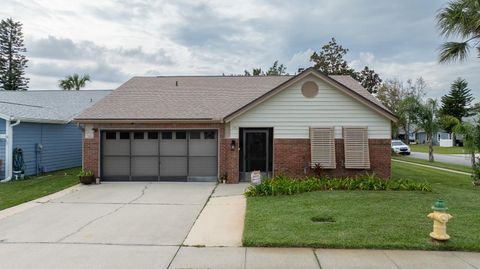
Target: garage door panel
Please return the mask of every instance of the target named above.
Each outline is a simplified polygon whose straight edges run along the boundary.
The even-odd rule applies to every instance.
[[[127,180],[148,181],[152,180],[179,181],[193,180],[215,181],[218,173],[218,136],[217,131],[209,130],[169,130],[153,131],[136,130],[126,131],[119,130],[117,131],[103,131],[102,136],[102,178],[108,180]]]
[[[160,155],[163,156],[186,156],[188,153],[186,140],[178,140],[174,139],[176,140],[160,140]]]
[[[189,157],[189,176],[216,176],[217,174],[217,158],[216,156],[214,157]]]
[[[132,143],[132,155],[139,155],[143,156],[147,155],[150,156],[154,156],[158,155],[158,141],[156,140],[152,140],[144,139],[142,140],[133,140]]]
[[[135,177],[152,177],[154,178],[158,177],[158,167],[159,169],[158,157],[132,157],[132,163],[131,161],[132,169],[132,176]]]
[[[103,162],[103,176],[112,177],[122,176],[126,176],[128,177],[130,173],[130,158],[128,157],[104,157]]]
[[[128,156],[130,153],[130,141],[128,140],[104,140],[107,142],[104,145],[103,149],[104,155],[108,155],[110,156],[115,155],[119,155]]]
[[[217,141],[214,139],[196,139],[194,140],[190,140],[189,143],[190,143],[189,148],[189,155],[192,156],[216,156],[217,154]]]
[[[186,177],[187,175],[187,157],[160,157],[160,177],[178,176],[182,176]]]

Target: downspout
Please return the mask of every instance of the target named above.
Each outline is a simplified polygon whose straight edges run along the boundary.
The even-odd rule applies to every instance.
[[[5,140],[6,138],[5,153],[5,174],[6,178],[5,179],[0,181],[1,182],[7,182],[11,180],[12,179],[13,163],[12,159],[13,149],[13,127],[19,124],[20,124],[20,120],[17,119],[12,125],[11,121],[14,119],[13,118],[9,120],[4,121],[6,122],[6,135]]]

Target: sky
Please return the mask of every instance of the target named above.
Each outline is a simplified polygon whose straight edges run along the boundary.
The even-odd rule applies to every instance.
[[[437,98],[448,92],[451,82],[459,77],[465,78],[475,96],[480,98],[480,59],[473,53],[464,63],[438,64],[438,48],[444,40],[439,34],[435,24],[435,14],[448,2],[443,0],[357,0],[277,1],[273,0],[211,1],[198,0],[192,1],[177,0],[173,1],[120,1],[104,0],[100,1],[28,0],[3,0],[0,10],[0,19],[10,17],[22,23],[29,62],[25,73],[30,79],[29,90],[58,90],[58,80],[73,73],[89,74],[93,80],[86,89],[114,89],[133,76],[178,75],[207,75],[240,74],[255,67],[266,69],[276,60],[285,65],[289,74],[294,74],[298,68],[311,66],[310,55],[317,51],[333,37],[344,47],[350,49],[346,57],[352,67],[359,69],[366,65],[375,70],[384,79],[398,79],[403,81],[423,77],[428,84],[427,96]]]

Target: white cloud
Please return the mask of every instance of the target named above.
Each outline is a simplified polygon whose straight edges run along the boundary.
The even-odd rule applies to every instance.
[[[431,86],[431,94],[437,96],[449,88],[449,83],[458,76],[466,77],[476,95],[480,95],[479,67],[480,61],[475,58],[465,64],[443,65],[436,64],[437,50],[441,40],[435,27],[434,17],[437,11],[447,0],[429,1],[408,0],[400,1],[371,0],[368,5],[363,1],[342,0],[298,1],[253,0],[237,1],[207,0],[190,1],[186,0],[134,0],[130,1],[110,0],[101,1],[27,0],[8,0],[1,3],[0,18],[10,17],[23,23],[30,63],[26,73],[31,79],[31,89],[55,89],[59,78],[73,72],[90,72],[95,79],[91,88],[114,88],[131,76],[148,74],[171,75],[198,75],[239,74],[254,67],[268,68],[276,59],[287,66],[289,74],[295,73],[299,67],[310,67],[309,57],[332,37],[336,37],[340,44],[349,49],[348,58],[355,67],[370,66],[386,78],[408,79],[423,76]]]
[[[421,77],[428,83],[427,95],[436,98],[440,97],[448,92],[450,85],[456,78],[461,77],[467,80],[474,95],[480,99],[480,92],[478,88],[480,84],[480,77],[476,75],[480,71],[478,61],[473,57],[464,63],[441,64],[434,60],[430,61],[396,62],[389,59],[377,59],[373,53],[369,52],[361,52],[359,58],[350,62],[352,67],[359,69],[366,65],[378,72],[383,79],[395,78],[404,81]]]

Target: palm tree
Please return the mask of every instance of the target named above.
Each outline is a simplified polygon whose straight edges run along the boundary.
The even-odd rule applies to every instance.
[[[416,116],[415,121],[418,127],[422,128],[425,132],[427,136],[427,139],[429,147],[429,161],[434,163],[433,148],[433,135],[438,132],[439,126],[439,121],[437,117],[438,111],[438,104],[436,100],[432,99],[428,99],[424,104],[419,104]]]
[[[436,18],[438,27],[442,36],[446,38],[453,37],[461,38],[464,41],[458,42],[447,42],[443,43],[440,49],[440,62],[448,62],[457,60],[462,61],[466,59],[471,48],[473,47],[477,49],[478,57],[480,57],[480,0],[455,0],[448,3],[446,7],[440,10]]]
[[[66,78],[59,81],[59,87],[64,90],[73,90],[71,89],[79,90],[84,87],[86,86],[86,81],[91,81],[89,75],[87,74],[80,76],[76,73],[72,74],[74,75],[68,76]]]

